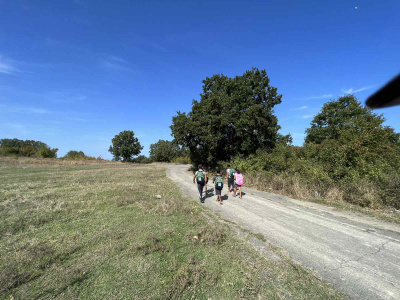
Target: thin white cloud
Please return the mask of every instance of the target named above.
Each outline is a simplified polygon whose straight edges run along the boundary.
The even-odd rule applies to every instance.
[[[0,56],[0,73],[7,74],[14,74],[18,72],[19,71],[15,64],[12,60],[8,59],[1,55]]]
[[[308,119],[313,117],[315,115],[302,115],[302,119]]]
[[[308,108],[308,106],[302,106],[300,107],[292,109],[298,111],[299,110],[303,110]]]
[[[2,132],[4,130],[6,136],[15,137],[15,135],[26,135],[31,133],[31,132],[25,125],[16,123],[2,123],[4,124],[0,124],[0,128],[2,128]]]
[[[111,70],[116,71],[135,72],[135,71],[130,65],[127,61],[119,57],[115,56],[110,56],[100,61],[100,65],[105,68]]]
[[[69,119],[67,120],[73,121],[84,122],[88,122],[88,120],[87,119],[72,117],[70,117],[66,119]]]
[[[66,90],[68,91],[51,91],[40,94],[41,97],[55,103],[66,103],[68,104],[80,102],[87,100],[88,98],[87,96],[80,93],[76,93],[75,91],[70,91]]]
[[[298,99],[301,100],[307,100],[322,99],[332,98],[334,96],[331,94],[322,94],[324,95],[312,96],[300,98]]]
[[[20,106],[10,105],[0,104],[0,108],[2,112],[11,113],[16,113],[35,114],[46,114],[50,113],[48,110],[41,108],[26,106]]]
[[[353,94],[361,92],[372,88],[376,86],[374,85],[370,85],[372,86],[368,86],[362,87],[358,89],[352,89],[354,88],[346,89],[341,89],[342,93],[347,94]]]

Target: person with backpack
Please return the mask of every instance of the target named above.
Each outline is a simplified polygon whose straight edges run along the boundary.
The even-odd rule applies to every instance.
[[[197,183],[198,190],[199,194],[199,198],[201,203],[204,203],[203,194],[203,189],[207,180],[207,175],[204,171],[202,165],[199,165],[199,170],[197,171],[196,172],[193,177],[193,182],[194,184]]]
[[[232,192],[234,188],[234,179],[235,169],[231,168],[229,164],[228,167],[226,174],[227,179],[228,183],[228,192]],[[232,186],[232,191],[231,189]]]
[[[222,205],[222,201],[221,194],[223,187],[224,180],[219,170],[218,170],[216,174],[213,179],[213,183],[215,183],[215,189],[217,197],[216,201],[219,201],[220,205]]]
[[[237,189],[239,189],[239,193],[240,197],[238,198],[242,199],[242,192],[241,188],[244,183],[244,179],[242,174],[241,173],[239,169],[236,169],[236,172],[234,176],[235,183],[234,194],[233,192],[233,197],[237,197],[236,196]]]

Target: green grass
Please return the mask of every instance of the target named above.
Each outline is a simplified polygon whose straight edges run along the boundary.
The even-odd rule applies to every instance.
[[[304,269],[278,250],[275,252],[283,258],[278,262],[269,260],[259,255],[245,240],[238,237],[228,225],[219,223],[214,214],[196,202],[185,198],[177,187],[165,175],[165,171],[158,166],[141,166],[129,164],[100,162],[81,162],[77,164],[55,160],[41,160],[0,158],[0,299],[175,299],[179,298],[216,299],[260,298],[267,299],[340,299],[345,297],[320,280],[310,271]],[[155,198],[158,193],[162,199]],[[211,217],[205,218],[204,213]]]

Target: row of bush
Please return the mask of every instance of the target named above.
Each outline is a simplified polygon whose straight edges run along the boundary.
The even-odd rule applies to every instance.
[[[98,158],[86,155],[83,151],[79,151],[71,150],[63,157],[60,159],[73,160],[102,160],[101,156],[100,158],[99,156]]]
[[[29,140],[9,139],[0,139],[0,156],[28,157],[49,158],[57,158],[58,149],[49,147],[48,145],[40,141]],[[71,150],[65,156],[59,159],[72,160],[102,160],[101,156],[97,158],[90,156],[86,155],[83,151],[79,151]]]
[[[0,155],[5,156],[16,156],[33,157],[52,158],[56,158],[58,149],[56,148],[51,148],[46,144],[42,142],[38,141],[29,140],[9,139],[0,139]]]
[[[31,157],[52,158],[56,158],[58,149],[54,148],[50,148],[47,144],[39,141],[30,140],[8,139],[0,139],[0,155],[5,156]],[[160,140],[158,143],[151,145],[150,157],[140,155],[130,161],[137,163],[168,162],[187,164],[190,164],[190,160],[186,153],[178,146],[173,142]],[[64,156],[60,159],[71,160],[102,160],[101,156],[97,158],[87,155],[82,151],[71,150]]]
[[[378,161],[364,161],[357,169],[349,166],[341,166],[330,160],[331,156],[324,159],[323,155],[332,151],[329,145],[296,147],[288,145],[279,145],[271,152],[261,151],[247,158],[236,157],[230,164],[246,172],[246,182],[265,190],[272,189],[300,199],[323,198],[333,201],[344,201],[363,206],[375,208],[383,206],[391,206],[400,209],[400,178],[398,171],[400,166],[398,160],[391,163],[382,159]],[[347,154],[337,151],[336,155],[342,159]]]

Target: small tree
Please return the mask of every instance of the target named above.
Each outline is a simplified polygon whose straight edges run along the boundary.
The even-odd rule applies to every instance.
[[[71,150],[62,158],[67,159],[75,160],[80,159],[96,159],[93,157],[87,156],[83,151],[79,151]]]
[[[129,131],[122,131],[112,139],[112,144],[109,148],[109,152],[113,155],[113,159],[117,161],[123,160],[123,162],[132,161],[134,156],[139,154],[143,148],[138,140],[134,135],[133,131],[127,130]]]
[[[38,151],[39,156],[43,158],[55,158],[57,157],[57,153],[58,149],[56,148],[45,147],[41,147]]]
[[[175,158],[176,157],[180,155],[181,151],[180,147],[177,143],[173,141],[160,140],[156,143],[150,145],[150,157],[153,161],[162,162],[169,162]]]

